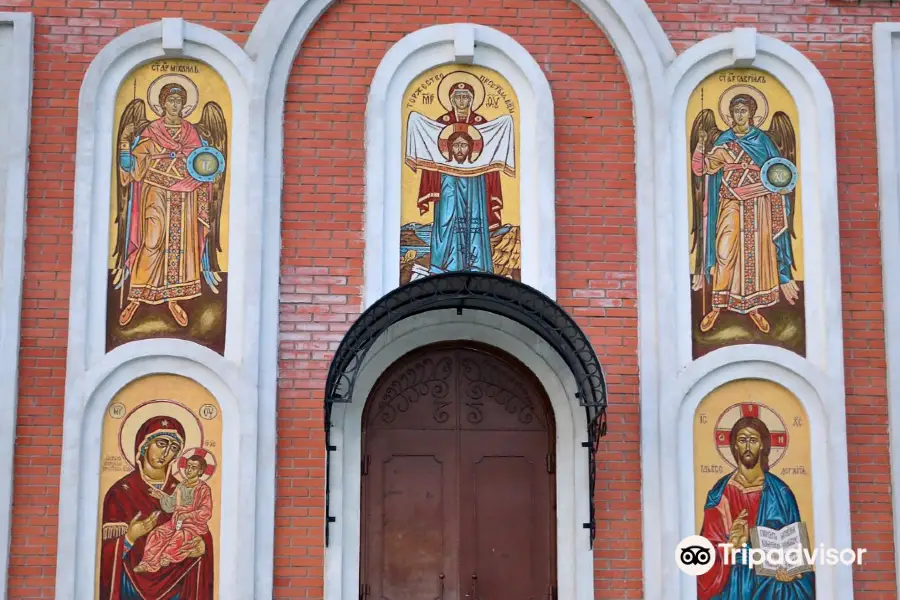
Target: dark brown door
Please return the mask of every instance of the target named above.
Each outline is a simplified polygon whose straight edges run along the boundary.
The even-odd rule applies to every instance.
[[[430,346],[406,356],[386,371],[370,396],[364,417],[362,518],[361,597],[377,600],[546,600],[555,584],[554,430],[548,400],[534,376],[513,358],[479,346]]]

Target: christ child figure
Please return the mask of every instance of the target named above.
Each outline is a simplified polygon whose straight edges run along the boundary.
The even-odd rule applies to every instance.
[[[171,564],[180,562],[189,557],[192,541],[208,532],[208,524],[212,516],[213,507],[211,489],[201,478],[207,471],[207,461],[197,453],[187,459],[184,470],[185,480],[178,485],[171,496],[152,488],[150,493],[160,501],[161,509],[173,516],[167,522],[153,530],[148,536],[141,563],[133,570],[138,573],[145,572],[153,573]]]

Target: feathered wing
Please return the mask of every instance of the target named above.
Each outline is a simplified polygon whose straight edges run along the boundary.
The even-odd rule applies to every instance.
[[[150,122],[146,117],[146,105],[142,99],[134,99],[124,109],[121,116],[115,142],[116,150],[113,154],[116,191],[116,212],[115,221],[117,229],[116,242],[112,255],[114,262],[114,284],[117,288],[121,286],[125,277],[125,264],[128,257],[128,244],[129,228],[128,217],[130,213],[130,184],[123,184],[119,172],[119,153],[118,144],[122,141],[127,141],[132,148],[136,138],[140,136]]]
[[[766,133],[774,143],[780,155],[796,166],[796,152],[797,146],[795,129],[789,116],[782,111],[777,111],[773,116],[769,129]],[[796,189],[785,195],[787,199],[789,212],[788,229],[792,239],[796,239],[794,228],[794,217],[796,209]]]
[[[210,101],[204,105],[200,119],[196,125],[196,129],[205,143],[219,151],[225,159],[226,170],[219,174],[211,184],[211,193],[208,213],[209,229],[203,267],[205,278],[213,290],[217,292],[215,282],[222,281],[219,276],[220,268],[218,261],[218,252],[222,252],[220,232],[221,216],[224,199],[226,177],[228,161],[228,135],[227,124],[223,110],[216,102]]]
[[[703,219],[706,181],[706,176],[698,176],[691,172],[692,219],[691,228],[691,252],[696,252],[694,275],[701,275],[704,271],[704,252],[706,232]],[[692,126],[689,143],[689,153],[693,153],[699,141],[701,131],[706,132],[707,140],[703,151],[708,152],[722,132],[718,128],[713,110],[709,109],[704,109],[697,115]]]

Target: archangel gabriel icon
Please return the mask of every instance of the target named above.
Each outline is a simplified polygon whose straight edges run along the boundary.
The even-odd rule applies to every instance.
[[[706,88],[717,93],[716,84],[728,80],[724,74],[712,77],[698,88],[700,104],[689,133],[690,162],[692,285],[695,296],[694,339],[700,339],[706,350],[733,343],[768,343],[804,352],[802,283],[797,258],[802,249],[802,239],[798,238],[798,161],[797,138],[790,112],[794,112],[792,100],[770,76],[727,73],[729,78],[761,80],[760,87],[743,83],[727,86],[718,97],[718,114],[704,105]],[[769,107],[775,96],[782,105],[777,110]]]

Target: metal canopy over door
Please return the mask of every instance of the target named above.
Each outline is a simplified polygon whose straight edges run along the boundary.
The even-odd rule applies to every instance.
[[[364,416],[362,482],[361,597],[375,600],[544,600],[555,597],[556,571],[553,420],[546,395],[533,375],[513,358],[488,348],[467,343],[463,346],[437,345],[419,349],[398,361],[386,371],[370,395]]]

